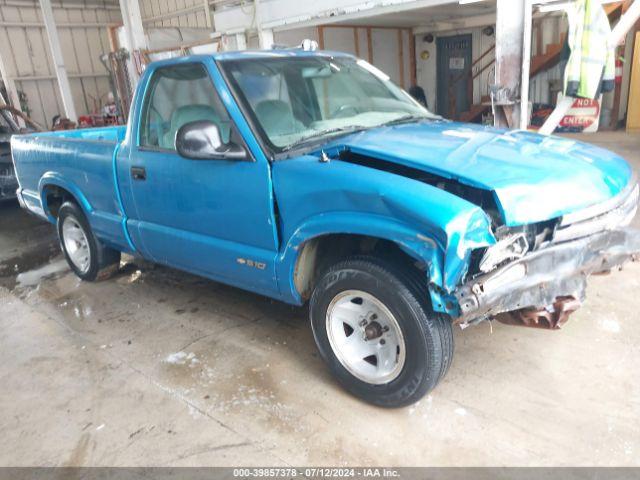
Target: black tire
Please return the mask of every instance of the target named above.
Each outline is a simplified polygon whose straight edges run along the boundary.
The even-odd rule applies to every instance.
[[[60,208],[58,212],[57,225],[57,230],[61,248],[70,267],[79,278],[86,281],[93,281],[107,278],[118,269],[120,261],[121,255],[119,251],[106,247],[95,237],[87,220],[81,208],[75,202],[67,201]],[[87,240],[89,253],[89,265],[87,270],[83,271],[72,261],[69,253],[65,245],[63,229],[63,225],[66,218],[71,218],[79,225]]]
[[[337,379],[349,392],[370,403],[384,407],[402,407],[416,402],[435,387],[447,372],[452,360],[454,348],[452,324],[448,316],[434,313],[431,307],[426,282],[410,269],[378,258],[360,256],[345,260],[328,269],[317,283],[310,301],[310,316],[314,337],[321,356]],[[385,305],[397,321],[402,332],[406,349],[404,365],[397,377],[387,383],[381,384],[368,383],[355,376],[345,368],[332,349],[327,330],[327,311],[333,299],[339,294],[349,290],[360,290],[373,296]]]

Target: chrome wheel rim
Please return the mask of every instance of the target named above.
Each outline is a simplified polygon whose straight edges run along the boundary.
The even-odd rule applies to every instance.
[[[329,341],[333,351],[340,362],[351,374],[366,383],[379,385],[391,382],[399,376],[404,366],[406,354],[404,337],[396,318],[381,301],[372,295],[358,290],[348,290],[337,295],[328,306],[326,317],[326,328]]]
[[[76,219],[72,217],[66,217],[63,221],[62,230],[64,246],[69,258],[73,264],[81,273],[85,273],[89,270],[90,264],[90,252],[88,239],[84,231]]]

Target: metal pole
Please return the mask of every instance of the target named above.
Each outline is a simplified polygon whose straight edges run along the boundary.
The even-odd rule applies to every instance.
[[[273,30],[269,29],[261,29],[259,32],[259,40],[260,48],[267,50],[272,48],[274,44],[274,39]]]
[[[532,23],[532,18],[533,0],[525,0],[524,11],[523,42],[522,69],[520,111],[519,129],[527,129],[529,121],[529,88],[530,74]]]
[[[635,0],[628,9],[622,16],[612,31],[611,35],[609,38],[609,48],[615,48],[622,40],[640,17],[640,0]]]
[[[255,15],[256,23],[256,28],[258,36],[259,44],[260,49],[271,49],[274,43],[274,35],[272,29],[263,29],[262,24],[262,6],[260,0],[254,0]]]
[[[129,71],[132,87],[136,85],[139,78],[139,74],[135,64],[134,56],[141,50],[147,49],[147,45],[138,0],[120,0],[121,14],[125,31],[126,43],[125,47],[129,52],[130,56]]]
[[[546,135],[551,135],[562,120],[565,115],[571,108],[575,101],[575,97],[563,96],[543,125],[538,131],[539,134]]]
[[[56,75],[58,82],[66,117],[73,122],[77,122],[77,116],[70,85],[66,69],[53,13],[50,0],[40,0],[40,4],[44,22],[48,38]]]
[[[514,127],[520,125],[520,105],[518,101],[521,91],[521,76],[523,59],[524,17],[525,0],[497,0],[496,23],[496,45],[495,54],[496,60],[495,73],[496,107],[495,125],[501,127]]]
[[[246,35],[244,32],[240,32],[235,34],[236,44],[236,50],[246,50],[247,48],[246,39]]]

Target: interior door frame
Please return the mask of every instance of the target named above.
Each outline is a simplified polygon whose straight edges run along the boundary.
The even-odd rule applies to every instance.
[[[457,34],[439,37],[436,40],[436,54],[437,58],[436,65],[436,112],[445,118],[449,118],[449,105],[450,99],[448,98],[449,72],[448,64],[450,55],[444,53],[450,51],[445,48],[445,42],[458,38],[461,40],[468,40],[468,53],[465,57],[465,65],[464,70],[470,69],[473,58],[473,35],[470,33]],[[465,79],[459,81],[464,82],[465,86],[464,90],[467,97],[467,102],[469,106],[473,103],[473,97],[469,98],[469,93]],[[457,108],[458,112],[453,112],[455,117],[460,112],[465,110]]]

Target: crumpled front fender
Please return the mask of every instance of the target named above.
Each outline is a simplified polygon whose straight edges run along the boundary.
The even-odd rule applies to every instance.
[[[471,251],[476,248],[489,246],[495,243],[489,218],[478,206],[436,187],[405,177],[340,161],[321,163],[313,155],[292,160],[276,162],[272,168],[277,201],[282,221],[281,235],[285,242],[280,256],[278,276],[283,296],[289,293],[299,304],[299,295],[293,284],[293,274],[298,253],[302,244],[317,236],[335,233],[367,235],[393,241],[410,255],[426,265],[435,309],[452,313],[457,307],[451,294],[467,270]],[[447,295],[453,304],[446,309]]]

